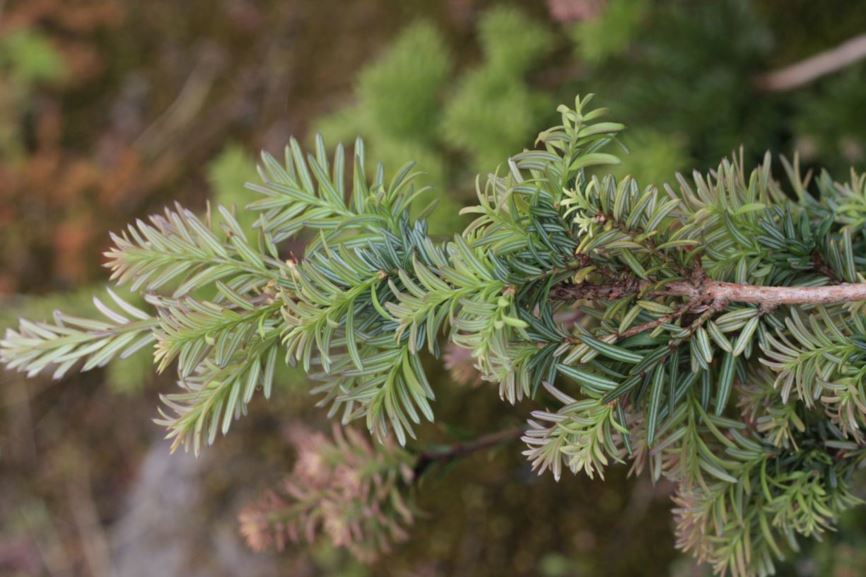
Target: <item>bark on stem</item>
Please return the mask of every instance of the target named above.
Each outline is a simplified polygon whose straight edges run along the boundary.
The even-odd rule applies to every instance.
[[[658,290],[650,290],[648,294],[662,296],[678,296],[687,297],[694,301],[707,303],[736,302],[757,304],[767,307],[802,304],[823,304],[862,301],[866,300],[866,283],[847,283],[816,287],[763,286],[714,281],[708,279],[699,282],[685,281],[673,282]],[[627,295],[643,292],[649,289],[650,283],[627,283],[621,286],[581,285],[558,286],[551,294],[553,298],[561,300],[592,299],[598,298],[613,299]]]
[[[668,294],[677,294],[694,298],[701,298],[711,302],[737,302],[758,304],[771,307],[781,305],[812,304],[826,304],[866,300],[866,283],[853,284],[849,283],[817,287],[760,286],[714,281],[705,281],[700,287],[687,282],[674,283],[666,287]]]

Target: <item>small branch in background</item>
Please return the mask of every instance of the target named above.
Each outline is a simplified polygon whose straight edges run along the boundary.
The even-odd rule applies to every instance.
[[[74,522],[81,540],[82,549],[89,574],[93,577],[108,577],[114,574],[109,550],[108,539],[103,526],[94,497],[92,489],[89,470],[86,463],[82,458],[75,459],[79,464],[76,468],[79,477],[68,482],[68,500]]]
[[[456,443],[422,452],[414,468],[414,476],[418,479],[432,464],[450,462],[473,454],[482,451],[492,449],[518,439],[524,432],[522,425],[478,437],[469,441]]]
[[[814,81],[823,76],[836,72],[861,60],[866,58],[866,34],[862,34],[843,43],[836,47],[813,56],[804,60],[777,70],[762,74],[755,79],[755,84],[759,90],[766,92],[781,92],[795,89]]]
[[[201,51],[196,64],[175,99],[165,112],[143,131],[134,144],[136,148],[144,152],[146,156],[154,157],[171,144],[184,129],[197,119],[224,65],[222,54],[212,46],[205,46]]]

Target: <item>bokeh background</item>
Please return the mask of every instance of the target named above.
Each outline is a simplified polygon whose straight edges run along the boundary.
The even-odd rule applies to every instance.
[[[839,181],[866,162],[866,64],[856,64],[804,86],[776,91],[759,82],[762,75],[866,32],[866,3],[861,0],[551,0],[498,2],[490,0],[0,0],[0,328],[13,325],[17,317],[45,318],[58,308],[81,315],[92,311],[89,295],[102,292],[107,276],[100,263],[110,232],[175,200],[202,211],[208,201],[241,207],[251,199],[242,183],[255,178],[255,156],[262,148],[278,154],[292,134],[307,142],[320,131],[331,145],[361,135],[390,172],[415,159],[438,202],[431,218],[434,232],[448,236],[465,224],[454,214],[473,197],[475,174],[493,171],[509,154],[531,145],[537,132],[556,120],[555,106],[590,91],[630,128],[623,140],[630,153],[618,171],[635,175],[645,184],[670,181],[678,170],[707,170],[740,146],[746,159],[758,161],[767,149],[790,156],[797,152],[805,168],[826,166]],[[699,576],[707,573],[674,552],[667,488],[612,468],[605,482],[569,477],[559,483],[530,474],[515,445],[474,457],[422,480],[420,498],[424,512],[410,541],[370,568],[323,544],[271,554],[251,554],[240,539],[235,518],[241,507],[288,472],[293,457],[286,431],[291,422],[326,427],[301,373],[285,370],[272,402],[255,401],[250,415],[199,459],[169,452],[153,419],[158,395],[174,386],[170,379],[153,377],[147,350],[108,368],[58,382],[0,372],[0,576],[201,576],[446,577]],[[438,424],[424,431],[424,440],[445,442],[519,423],[531,407],[502,405],[491,386],[476,383],[470,366],[458,356],[436,374]],[[833,534],[780,569],[782,575],[844,577],[866,575],[866,510],[858,509]]]

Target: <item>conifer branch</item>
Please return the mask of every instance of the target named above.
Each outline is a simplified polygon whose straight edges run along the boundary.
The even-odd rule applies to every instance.
[[[408,493],[414,478],[426,468],[521,438],[533,470],[559,478],[565,470],[602,479],[607,465],[632,461],[632,468],[677,483],[678,544],[733,577],[768,574],[796,540],[829,530],[842,512],[860,502],[850,492],[851,476],[866,464],[866,217],[866,177],[854,174],[846,186],[819,178],[817,196],[808,191],[795,165],[786,164],[795,195],[787,194],[772,176],[770,158],[747,174],[739,157],[662,190],[603,173],[620,159],[606,150],[624,128],[587,106],[591,98],[577,98],[573,107],[560,106],[561,123],[539,134],[537,148],[517,154],[477,189],[478,204],[463,210],[476,218],[462,233],[445,242],[434,240],[412,204],[418,195],[410,164],[387,181],[382,167],[368,177],[363,145],[357,141],[350,178],[341,146],[330,157],[321,138],[310,155],[292,140],[281,162],[265,154],[260,176],[256,239],[225,208],[204,221],[181,206],[127,229],[108,253],[115,281],[146,292],[156,314],[141,311],[112,294],[116,309],[96,301],[105,321],[58,316],[53,323],[24,322],[0,341],[0,361],[32,375],[50,369],[59,377],[77,363],[89,370],[155,341],[159,370],[176,363],[179,389],[164,396],[159,420],[174,444],[198,451],[244,415],[257,390],[270,397],[279,360],[298,365],[319,382],[311,389],[344,425],[359,419],[381,443],[337,429],[333,440],[300,434],[298,477],[244,515],[244,532],[255,547],[276,546],[326,533],[337,543],[368,559],[404,538],[414,517]],[[445,340],[471,358],[473,369],[512,405],[527,397],[554,407],[533,410],[527,426],[416,454],[404,448],[423,421],[433,421],[437,391],[427,378],[426,355],[438,358]],[[302,262],[281,260],[279,242],[311,232]]]

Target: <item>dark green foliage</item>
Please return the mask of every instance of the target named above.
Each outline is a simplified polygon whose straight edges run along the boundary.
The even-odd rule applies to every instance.
[[[751,78],[759,71],[771,45],[769,33],[756,16],[750,3],[739,0],[723,0],[715,3],[687,2],[661,2],[648,9],[639,2],[613,2],[607,10],[640,12],[631,18],[645,17],[653,26],[638,27],[631,36],[629,44],[594,67],[590,75],[594,90],[611,98],[609,105],[628,124],[642,126],[651,122],[653,128],[667,134],[688,131],[690,152],[701,163],[713,163],[722,154],[741,144],[746,146],[750,154],[759,153],[770,140],[778,112],[771,100],[756,93]]]
[[[645,0],[611,0],[605,3],[599,3],[600,13],[575,24],[570,33],[578,58],[592,64],[601,64],[607,59],[622,53],[627,50],[638,34],[650,4]]]
[[[403,33],[374,66],[364,71],[359,80],[359,93],[362,109],[371,115],[371,123],[392,139],[406,139],[429,143],[433,140],[437,129],[437,114],[440,92],[451,71],[451,58],[438,31],[429,24],[418,24]]]
[[[357,89],[357,104],[320,121],[319,128],[326,139],[333,141],[347,141],[363,135],[370,146],[375,149],[379,158],[390,166],[399,166],[411,160],[421,163],[429,183],[443,184],[445,176],[443,161],[438,157],[437,144],[442,94],[452,68],[452,58],[443,38],[436,28],[428,23],[418,23],[403,31],[394,43],[360,74]]]
[[[403,31],[394,43],[359,75],[355,104],[321,120],[318,127],[327,140],[345,140],[362,135],[373,153],[391,170],[409,161],[417,163],[419,183],[432,185],[440,189],[457,189],[450,193],[437,193],[429,219],[432,234],[457,233],[461,221],[453,216],[465,198],[460,189],[472,188],[466,173],[491,172],[512,151],[529,145],[551,107],[552,97],[531,87],[528,78],[533,68],[539,65],[553,48],[553,33],[519,9],[500,7],[485,13],[478,24],[477,37],[482,52],[481,63],[452,75],[452,55],[441,34],[428,23],[415,24]]]
[[[57,83],[67,73],[66,64],[60,54],[52,45],[49,39],[40,33],[26,28],[21,28],[12,32],[0,35],[0,160],[18,160],[22,150],[21,117],[31,109],[33,95],[37,87]]]
[[[450,145],[469,155],[474,170],[482,173],[493,170],[509,152],[528,144],[527,137],[534,132],[544,114],[550,107],[550,97],[529,87],[525,77],[552,48],[552,35],[545,27],[528,19],[525,14],[515,10],[503,8],[488,12],[480,24],[478,33],[484,60],[480,66],[466,73],[460,80],[444,111],[442,127],[443,139]]]

